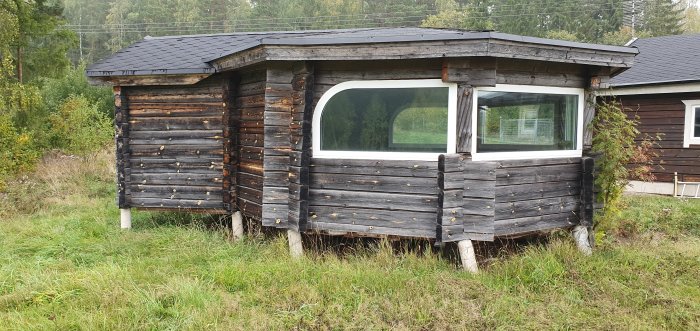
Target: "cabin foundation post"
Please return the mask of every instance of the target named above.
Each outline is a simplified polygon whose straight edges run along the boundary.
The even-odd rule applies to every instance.
[[[577,247],[582,254],[589,256],[592,254],[592,248],[589,239],[589,231],[587,226],[579,225],[574,227],[572,231],[572,235],[575,241]]]
[[[459,251],[461,263],[464,270],[468,271],[472,273],[478,273],[478,266],[475,253],[472,242],[471,240],[462,240],[457,243]]]
[[[236,212],[232,214],[231,219],[232,232],[232,236],[234,240],[238,240],[243,239],[244,233],[243,224],[243,220],[242,215],[240,211],[236,211]]]
[[[120,209],[120,217],[121,229],[130,229],[131,227],[131,210],[128,208],[124,208]]]
[[[292,229],[288,229],[287,232],[288,240],[289,244],[290,254],[293,258],[299,258],[303,256],[303,249],[302,240],[300,232]]]

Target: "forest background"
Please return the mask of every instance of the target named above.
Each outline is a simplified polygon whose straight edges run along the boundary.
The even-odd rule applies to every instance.
[[[634,37],[647,37],[700,32],[700,10],[696,1],[651,0],[310,0],[36,0],[0,0],[0,193],[7,178],[30,170],[47,151],[59,149],[64,153],[82,155],[99,149],[112,141],[112,98],[110,88],[90,86],[83,72],[86,66],[148,36],[290,30],[414,26],[476,30],[495,30],[508,33],[576,41],[623,45]]]

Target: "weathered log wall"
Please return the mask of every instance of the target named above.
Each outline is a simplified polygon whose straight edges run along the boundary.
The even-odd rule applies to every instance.
[[[246,71],[239,74],[239,82],[235,100],[235,107],[240,117],[238,137],[239,151],[239,157],[236,206],[240,209],[245,216],[260,220],[262,216],[263,190],[263,170],[264,148],[265,141],[264,136],[264,119],[265,103],[266,73],[264,69]]]
[[[567,227],[579,223],[581,200],[581,158],[561,158],[557,159],[498,161],[498,166],[496,170],[495,207],[495,236],[504,236],[517,235],[523,233]]]
[[[337,160],[333,159],[312,159],[310,169],[309,214],[306,229],[334,233],[352,232],[366,234],[435,238],[438,189],[437,180],[438,169],[437,162],[427,161]]]
[[[146,86],[122,88],[121,95],[123,101],[121,122],[117,122],[129,135],[122,138],[125,143],[118,158],[125,167],[126,204],[130,207],[147,208],[161,208],[225,212],[223,181],[223,95],[222,82],[221,77],[203,81],[193,86]]]
[[[662,134],[657,151],[660,155],[653,159],[654,165],[652,172],[656,177],[656,181],[663,182],[673,182],[673,176],[676,171],[688,181],[700,180],[700,145],[692,145],[688,148],[683,148],[683,142],[685,115],[685,105],[681,100],[695,100],[700,99],[700,93],[679,93],[671,94],[631,95],[618,97],[624,107],[628,108],[629,117],[639,116],[640,124],[638,128],[640,132],[639,140],[645,135],[654,136]]]

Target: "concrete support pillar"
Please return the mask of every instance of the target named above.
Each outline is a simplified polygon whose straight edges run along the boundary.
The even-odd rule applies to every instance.
[[[303,249],[302,240],[300,232],[290,229],[287,231],[290,253],[293,258],[298,258],[303,256]]]
[[[592,254],[592,248],[589,240],[589,236],[588,227],[581,225],[579,225],[574,227],[572,231],[572,235],[576,243],[576,245],[580,252],[585,255],[588,256]]]
[[[237,211],[231,216],[232,234],[234,240],[239,240],[243,238],[244,234],[243,222],[243,218],[241,212]]]
[[[131,210],[127,208],[125,209],[120,209],[120,218],[121,228],[124,229],[130,229],[131,227]]]
[[[478,273],[478,266],[474,249],[471,240],[462,240],[457,243],[459,251],[461,262],[463,269],[472,273]]]

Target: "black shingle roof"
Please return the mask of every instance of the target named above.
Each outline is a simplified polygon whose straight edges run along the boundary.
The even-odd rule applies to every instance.
[[[691,35],[679,35],[638,39],[630,45],[639,48],[639,53],[635,58],[635,62],[632,67],[612,79],[610,84],[615,87],[683,82],[700,81],[700,33]]]
[[[526,42],[537,44],[631,53],[637,52],[630,48],[563,41],[512,35],[488,31],[484,32],[419,28],[367,28],[360,29],[281,32],[262,32],[162,37],[148,37],[87,68],[87,75],[92,77],[164,74],[183,74],[212,73],[216,71],[208,62],[261,45],[333,45],[359,43],[411,42],[418,41],[492,39]]]

